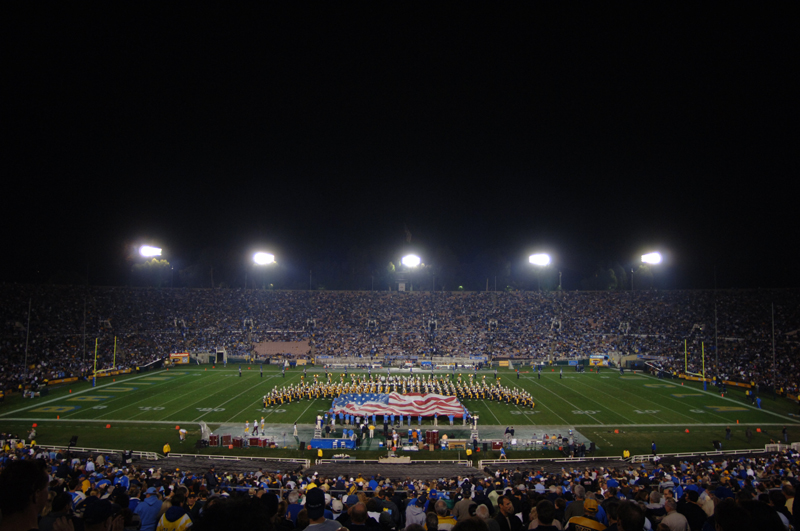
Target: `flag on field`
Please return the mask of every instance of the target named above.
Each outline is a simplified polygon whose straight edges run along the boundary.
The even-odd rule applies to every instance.
[[[411,393],[407,394],[395,393],[386,394],[370,393],[356,394],[352,393],[342,395],[333,401],[332,409],[336,413],[342,413],[360,416],[380,414],[410,415],[433,416],[435,412],[439,415],[452,415],[456,418],[463,418],[464,408],[456,397],[430,393]]]

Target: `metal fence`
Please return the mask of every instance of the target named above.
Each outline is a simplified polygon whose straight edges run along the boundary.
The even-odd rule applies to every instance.
[[[315,460],[315,464],[346,464],[350,463],[367,464],[371,463],[378,464],[408,464],[410,463],[383,463],[378,460],[373,460],[351,459],[319,459]],[[469,467],[473,467],[473,462],[469,460],[411,460],[410,464],[448,464],[461,465]]]
[[[656,458],[661,459],[668,457],[682,458],[687,457],[736,455],[753,453],[776,452],[788,449],[790,446],[786,444],[767,444],[764,448],[746,449],[724,451],[692,452],[661,454],[660,453],[655,456],[648,454],[631,456],[630,461],[633,463],[652,461]]]
[[[92,453],[123,455],[125,451],[117,449],[95,448],[48,445],[36,445],[40,448],[50,450],[63,450],[75,452]],[[151,460],[155,460],[159,458],[159,454],[152,452],[133,451],[132,455],[139,458]]]
[[[203,458],[211,460],[236,461],[259,461],[263,462],[272,461],[277,461],[302,464],[305,469],[310,466],[310,460],[301,458],[280,458],[266,457],[244,456],[218,455],[173,453],[171,453],[166,458],[174,457]],[[160,460],[166,457],[159,456]]]
[[[533,458],[499,459],[478,460],[478,468],[482,470],[488,465],[499,464],[521,464],[537,462],[564,463],[578,463],[588,461],[599,461],[622,460],[624,459],[613,456],[598,456],[594,457],[571,457],[549,458]]]

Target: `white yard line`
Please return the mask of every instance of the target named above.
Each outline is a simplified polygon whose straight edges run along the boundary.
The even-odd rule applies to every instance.
[[[302,417],[305,412],[310,408],[313,403],[317,401],[316,397],[315,399],[312,400],[312,401],[309,405],[298,417],[298,419]]]
[[[191,390],[187,393],[178,395],[172,395],[176,391],[168,386],[167,388],[162,388],[157,392],[143,398],[135,402],[124,405],[122,409],[127,407],[145,402],[151,402],[155,399],[158,400],[164,395],[166,394],[172,399],[165,402],[160,402],[158,406],[162,406],[176,400],[182,400],[186,397],[191,395],[198,390],[196,389]],[[139,415],[154,412],[151,410],[142,410],[138,413],[134,414],[131,418],[132,421]],[[174,382],[165,381],[160,384],[168,384]],[[215,381],[210,381],[208,385],[213,385]],[[194,380],[186,383],[189,384],[194,383]]]
[[[502,425],[501,424],[499,421],[499,420],[493,412],[491,408],[486,403],[484,399],[482,399],[481,402],[486,406],[489,411],[494,417],[497,422],[498,425]]]
[[[628,390],[620,388],[614,388],[627,394],[635,396],[639,400],[651,403],[659,407],[664,407],[662,403],[656,401],[650,398],[644,398]],[[695,422],[698,420],[695,418],[680,412],[680,411],[667,407],[666,409],[672,412],[687,418]],[[611,395],[607,395],[617,400],[622,401],[622,400],[616,397]],[[681,402],[672,397],[666,397],[672,400],[678,401],[679,403]],[[652,416],[657,417],[657,414]]]
[[[553,391],[543,386],[543,389],[558,397],[559,399],[568,404],[574,408],[574,410],[584,410],[573,404],[557,394]],[[599,421],[595,417],[590,415],[585,415],[594,420],[599,423]],[[569,425],[575,423],[569,423],[559,415],[556,415]]]
[[[713,396],[721,400],[728,401],[739,406],[754,410],[755,411],[763,412],[792,422],[796,424],[800,422],[800,421],[791,418],[778,413],[763,409],[760,409],[756,407],[731,398],[718,396],[717,393],[700,389],[694,389],[699,392]],[[651,375],[644,375],[649,378],[657,380],[659,379]],[[663,379],[659,381],[664,381]]]
[[[557,381],[556,383],[562,386],[592,402],[596,404],[600,407],[603,407],[603,404],[587,396],[573,388],[567,386]],[[617,410],[613,410],[609,409],[609,412],[613,413],[621,417],[629,422],[633,422],[632,419],[621,413]],[[612,398],[616,398],[610,395],[606,395]],[[621,402],[621,400],[615,399]]]
[[[547,406],[543,404],[539,403],[538,405],[537,403],[537,407],[543,407],[552,413],[564,422],[568,424],[569,424],[568,421],[559,415],[553,410]],[[531,423],[535,425],[534,421]],[[533,394],[531,394],[531,395],[533,399]],[[533,403],[536,403],[535,399]]]
[[[248,388],[236,395],[235,395],[227,400],[210,409],[214,409],[218,408],[223,405],[234,400],[240,396],[251,391],[261,383],[259,383]],[[191,422],[196,422],[203,418],[206,415],[212,411],[207,411],[209,412],[204,413]],[[225,422],[230,424],[231,419]]]
[[[160,372],[147,373],[129,378],[122,382],[113,382],[103,385],[89,388],[83,391],[79,391],[71,394],[41,402],[37,401],[30,406],[7,412],[0,415],[2,417],[34,408],[60,401],[71,396],[76,396],[107,387],[122,385],[130,381],[140,379],[140,378],[151,377],[165,371],[158,371]]]

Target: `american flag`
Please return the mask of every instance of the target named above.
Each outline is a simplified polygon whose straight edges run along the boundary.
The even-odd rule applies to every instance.
[[[464,408],[456,397],[430,393],[411,393],[407,394],[393,393],[388,394],[368,393],[361,394],[344,394],[334,400],[332,407],[334,414],[340,413],[361,416],[387,414],[421,416],[432,416],[436,413],[441,416],[447,416],[452,415],[456,418],[463,418]]]

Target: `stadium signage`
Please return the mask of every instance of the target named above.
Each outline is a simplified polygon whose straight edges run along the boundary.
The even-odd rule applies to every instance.
[[[189,357],[190,357],[189,353],[171,353],[170,356],[170,363],[175,365],[180,364],[189,364]]]

